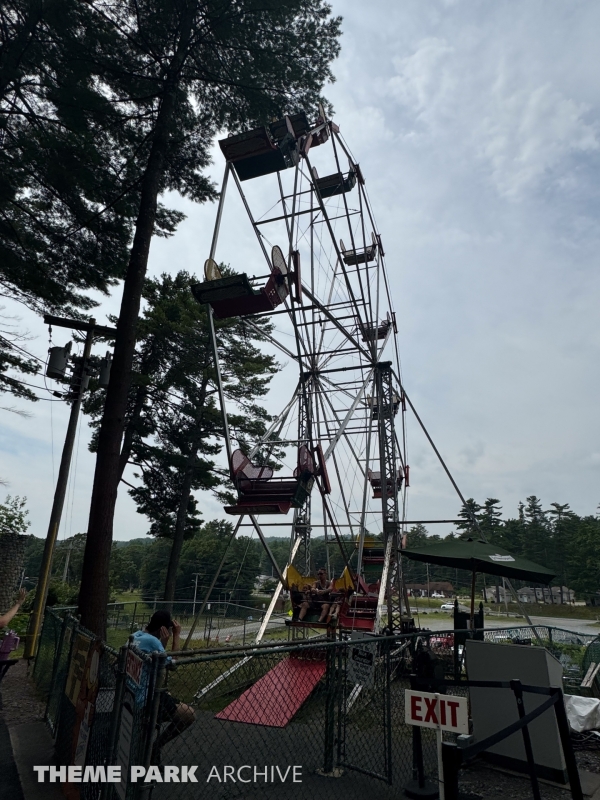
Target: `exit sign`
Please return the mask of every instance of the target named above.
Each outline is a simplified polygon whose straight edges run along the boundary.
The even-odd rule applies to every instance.
[[[412,690],[405,690],[405,720],[406,724],[437,729],[442,731],[469,734],[468,718],[468,706],[467,699],[459,696],[443,695]]]

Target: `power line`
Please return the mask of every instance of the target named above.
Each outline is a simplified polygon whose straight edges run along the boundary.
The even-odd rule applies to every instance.
[[[31,358],[38,361],[43,364],[45,364],[44,360],[26,350],[8,339],[0,334],[0,339],[6,343],[9,348],[14,348],[22,352]]]

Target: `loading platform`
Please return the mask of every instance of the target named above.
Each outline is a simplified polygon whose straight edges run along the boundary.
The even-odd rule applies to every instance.
[[[223,710],[216,715],[217,719],[240,722],[271,727],[285,727],[309,697],[326,671],[326,662],[322,660],[289,657],[284,659]]]

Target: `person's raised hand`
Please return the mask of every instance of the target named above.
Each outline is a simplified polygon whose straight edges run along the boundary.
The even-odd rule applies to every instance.
[[[173,619],[172,622],[173,633],[174,639],[179,637],[180,635],[181,630],[181,626],[177,621]]]
[[[20,588],[18,596],[17,601],[20,606],[24,601],[27,595],[27,590],[24,588]]]
[[[159,633],[159,638],[164,647],[166,647],[166,645],[170,636],[170,631],[164,626],[162,626]]]

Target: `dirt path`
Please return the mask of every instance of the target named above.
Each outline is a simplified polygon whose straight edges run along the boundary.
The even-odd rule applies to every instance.
[[[2,698],[2,708],[0,712],[8,728],[27,722],[35,722],[43,720],[45,705],[38,700],[33,682],[28,675],[28,666],[26,661],[22,659],[15,665],[9,669],[0,686],[0,694]]]

